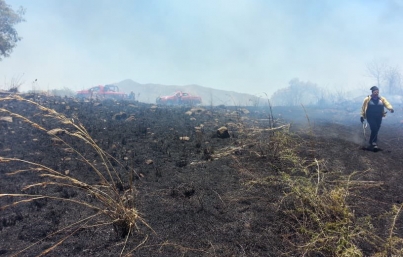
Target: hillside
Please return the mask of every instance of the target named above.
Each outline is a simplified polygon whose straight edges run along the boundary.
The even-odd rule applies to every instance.
[[[169,95],[176,91],[182,91],[201,96],[203,100],[203,104],[212,106],[223,105],[251,106],[256,105],[259,101],[256,96],[240,93],[215,89],[196,85],[187,85],[181,86],[153,84],[141,84],[128,79],[114,84],[118,85],[121,90],[129,94],[132,90],[136,95],[137,100],[146,103],[155,103],[155,99],[159,96],[164,95]],[[265,100],[260,99],[260,103]]]

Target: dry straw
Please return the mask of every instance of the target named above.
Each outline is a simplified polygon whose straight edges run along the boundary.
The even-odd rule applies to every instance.
[[[111,162],[117,163],[121,169],[123,164],[99,147],[82,124],[51,109],[30,100],[25,99],[19,96],[11,96],[0,99],[0,103],[15,102],[22,104],[27,104],[31,107],[37,108],[43,120],[52,121],[45,125],[60,126],[55,128],[48,128],[23,115],[0,107],[0,113],[6,114],[40,131],[46,132],[48,136],[55,139],[71,152],[78,156],[78,160],[89,166],[91,171],[98,179],[100,183],[89,183],[75,178],[68,173],[56,170],[43,164],[21,159],[0,156],[0,164],[18,163],[27,168],[11,171],[6,175],[13,176],[29,172],[36,175],[37,180],[21,188],[22,194],[1,193],[0,198],[13,198],[12,203],[0,206],[0,211],[13,206],[32,202],[39,199],[46,199],[73,203],[96,211],[96,213],[71,224],[55,232],[19,251],[15,255],[21,254],[40,242],[56,234],[69,233],[59,241],[38,255],[42,256],[50,252],[79,230],[88,225],[90,221],[100,217],[104,218],[102,222],[98,221],[91,226],[112,225],[125,237],[125,244],[132,233],[139,228],[139,222],[152,230],[137,210],[135,204],[135,189],[132,182],[126,190],[119,189],[117,185],[123,185],[121,176]],[[25,193],[31,189],[38,189],[39,193],[43,187],[53,186],[83,191],[86,195],[90,195],[97,201],[88,201],[82,199],[64,198],[46,193],[31,194]],[[76,145],[80,143],[88,146],[100,157],[101,166],[96,165],[86,152],[80,151]],[[138,174],[131,168],[130,173],[131,178]],[[121,250],[121,256],[124,252],[125,246]]]

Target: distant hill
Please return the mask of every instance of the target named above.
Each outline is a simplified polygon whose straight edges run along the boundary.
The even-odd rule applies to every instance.
[[[197,85],[186,85],[182,86],[172,85],[150,84],[141,84],[129,79],[127,79],[114,84],[118,86],[120,90],[128,94],[132,91],[134,92],[138,101],[148,103],[155,103],[156,98],[163,95],[169,95],[177,91],[182,91],[202,97],[203,105],[226,105],[251,106],[259,104],[263,104],[264,99],[260,99],[254,95],[214,89]]]

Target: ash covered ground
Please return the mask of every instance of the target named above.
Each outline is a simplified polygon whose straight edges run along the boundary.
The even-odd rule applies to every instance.
[[[47,256],[116,256],[120,255],[140,256],[292,256],[293,226],[289,226],[290,220],[279,208],[286,189],[274,182],[260,183],[288,171],[297,173],[276,147],[282,146],[273,139],[273,133],[286,133],[293,139],[285,143],[306,164],[320,162],[320,166],[312,165],[310,176],[315,177],[318,172],[321,180],[329,174],[351,175],[356,184],[351,186],[347,201],[356,218],[371,216],[374,234],[385,239],[389,232],[390,220],[383,217],[403,202],[402,153],[402,110],[398,108],[384,119],[379,136],[379,145],[382,151],[376,153],[363,150],[363,131],[358,112],[330,108],[296,107],[253,107],[200,106],[196,107],[160,106],[127,101],[81,101],[66,98],[42,97],[33,100],[83,125],[98,145],[112,156],[112,163],[123,181],[115,187],[123,192],[129,188],[135,188],[134,205],[147,225],[140,222],[129,236],[91,209],[68,200],[74,200],[92,203],[95,199],[84,191],[75,188],[49,185],[20,190],[38,180],[36,174],[29,172],[7,175],[13,171],[25,169],[30,166],[17,162],[0,162],[0,194],[21,193],[53,195],[59,199],[41,198],[0,210],[0,256],[10,256],[28,247],[20,256],[35,256],[56,245]],[[73,153],[46,133],[17,117],[0,121],[0,156],[39,163],[90,184],[100,183],[98,176]],[[46,118],[46,113],[26,102],[15,100],[0,101],[0,107],[21,115],[49,130],[63,125]],[[66,137],[66,142],[79,151],[98,168],[102,166],[96,153]],[[367,257],[381,250],[375,246],[358,240],[357,245]],[[403,237],[403,219],[398,214],[393,234]],[[1,197],[0,206],[11,205],[15,198]],[[217,135],[217,130],[225,125],[229,134]],[[78,226],[70,225],[91,216],[95,217]],[[2,117],[11,116],[3,112]],[[274,132],[271,127],[279,128]],[[318,252],[316,256],[325,256]]]

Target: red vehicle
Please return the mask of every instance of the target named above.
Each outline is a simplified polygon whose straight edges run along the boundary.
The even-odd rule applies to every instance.
[[[120,99],[127,98],[127,94],[123,93],[125,92],[120,92],[118,87],[115,85],[104,85],[106,86],[99,85],[86,90],[82,90],[77,92],[76,96],[79,98],[109,98]]]
[[[192,95],[188,93],[180,92],[182,91],[178,91],[173,94],[168,96],[161,96],[156,99],[156,103],[158,104],[175,105],[191,105],[199,104],[203,103],[201,97]]]

